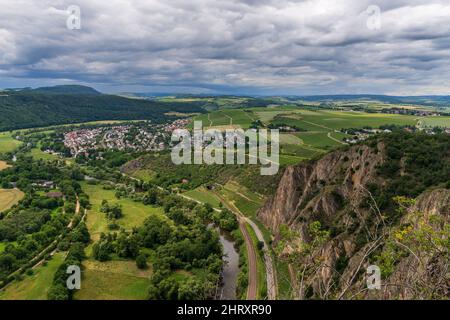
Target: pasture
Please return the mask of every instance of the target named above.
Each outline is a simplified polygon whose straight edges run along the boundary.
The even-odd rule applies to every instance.
[[[13,133],[7,132],[1,132],[0,135],[0,153],[5,153],[12,152],[21,145],[21,142],[17,140],[12,137]]]
[[[88,211],[86,224],[93,240],[97,240],[101,232],[107,232],[109,222],[104,213],[100,212],[101,204],[103,200],[107,200],[110,205],[115,204],[121,204],[124,216],[116,221],[119,225],[127,230],[130,230],[134,227],[141,225],[147,217],[154,214],[159,216],[165,218],[162,208],[158,207],[147,206],[140,202],[136,202],[127,198],[116,199],[114,190],[104,190],[102,185],[91,185],[85,182],[81,184],[84,192],[89,195],[92,208]]]
[[[141,270],[137,268],[135,261],[119,260],[115,260],[103,262],[99,262],[92,259],[88,259],[83,262],[84,269],[83,274],[82,289],[76,292],[74,296],[75,300],[143,300],[147,299],[148,293],[148,289],[150,285],[151,269]]]
[[[65,252],[58,252],[52,256],[52,258],[48,261],[46,265],[42,265],[34,269],[32,275],[26,275],[24,279],[20,281],[15,281],[10,284],[0,291],[0,300],[46,300],[48,291],[53,281],[53,278],[55,273],[64,260]]]
[[[24,193],[18,189],[0,189],[0,212],[2,212],[9,209],[16,204],[24,197]]]

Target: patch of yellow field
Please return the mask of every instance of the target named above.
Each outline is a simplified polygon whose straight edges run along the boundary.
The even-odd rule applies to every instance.
[[[214,129],[222,131],[229,130],[241,129],[242,127],[239,125],[223,125],[219,126],[213,126],[206,128],[209,129]]]
[[[24,197],[24,193],[18,189],[0,189],[0,212],[2,212],[9,209],[16,204]]]
[[[12,166],[8,165],[5,161],[0,161],[0,171],[1,171],[10,167]]]

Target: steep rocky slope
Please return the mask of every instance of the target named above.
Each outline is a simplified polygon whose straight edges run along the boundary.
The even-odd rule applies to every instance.
[[[331,299],[368,298],[440,298],[448,296],[449,275],[448,264],[450,197],[450,171],[449,167],[450,136],[429,137],[398,132],[394,134],[373,139],[363,144],[337,150],[317,160],[286,168],[276,192],[258,212],[258,217],[276,236],[275,246],[280,258],[290,261],[295,274],[293,286],[299,298],[327,298]],[[380,266],[382,277],[381,290],[367,290],[365,271],[370,264]]]

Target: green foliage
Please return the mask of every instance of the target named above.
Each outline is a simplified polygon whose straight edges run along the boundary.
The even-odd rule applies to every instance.
[[[143,269],[147,268],[147,256],[144,254],[140,254],[136,259],[136,264],[139,269]]]
[[[205,111],[201,108],[202,102],[171,102],[153,101],[141,99],[132,99],[111,95],[52,94],[41,92],[23,92],[10,92],[0,98],[0,131],[42,126],[103,120],[140,120],[144,119],[161,122],[172,118],[164,114],[169,112],[192,113],[201,113]]]

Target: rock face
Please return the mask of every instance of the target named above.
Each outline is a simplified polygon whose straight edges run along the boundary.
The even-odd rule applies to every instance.
[[[329,298],[333,299],[352,298],[417,298],[417,293],[398,289],[407,280],[411,282],[415,276],[434,281],[426,267],[420,266],[412,255],[399,256],[386,280],[390,282],[392,286],[385,286],[382,290],[366,291],[366,268],[385,250],[387,241],[392,238],[392,234],[403,225],[411,224],[415,212],[421,212],[425,218],[430,215],[440,215],[447,223],[450,211],[450,190],[441,188],[425,192],[417,198],[415,204],[393,225],[387,225],[370,190],[373,185],[384,187],[388,182],[378,174],[378,168],[387,160],[384,142],[378,142],[377,146],[357,145],[332,152],[317,160],[289,167],[285,171],[274,194],[257,213],[258,217],[275,235],[274,247],[282,243],[285,249],[279,255],[280,260],[290,255],[292,261],[292,252],[301,251],[299,244],[314,244],[308,227],[314,222],[319,222],[322,227],[330,233],[328,239],[316,247],[306,256],[296,257],[291,265],[297,272],[297,277],[290,277],[294,288],[300,288],[296,298]],[[441,257],[426,257],[422,262],[439,271],[441,275],[448,272],[447,254]],[[281,226],[285,226],[295,236],[287,241],[284,240]],[[321,263],[311,264],[312,257]],[[443,295],[448,294],[444,290],[440,290]],[[441,224],[438,231],[445,227]]]
[[[258,217],[276,234],[280,225],[285,224],[294,229],[301,230],[305,221],[317,220],[327,224],[331,223],[344,205],[343,201],[349,201],[355,204],[361,201],[367,184],[380,182],[376,174],[376,168],[383,163],[383,145],[379,144],[376,150],[364,145],[352,147],[345,151],[338,151],[328,154],[316,162],[312,162],[290,167],[286,169],[274,196],[268,200],[258,213]]]

